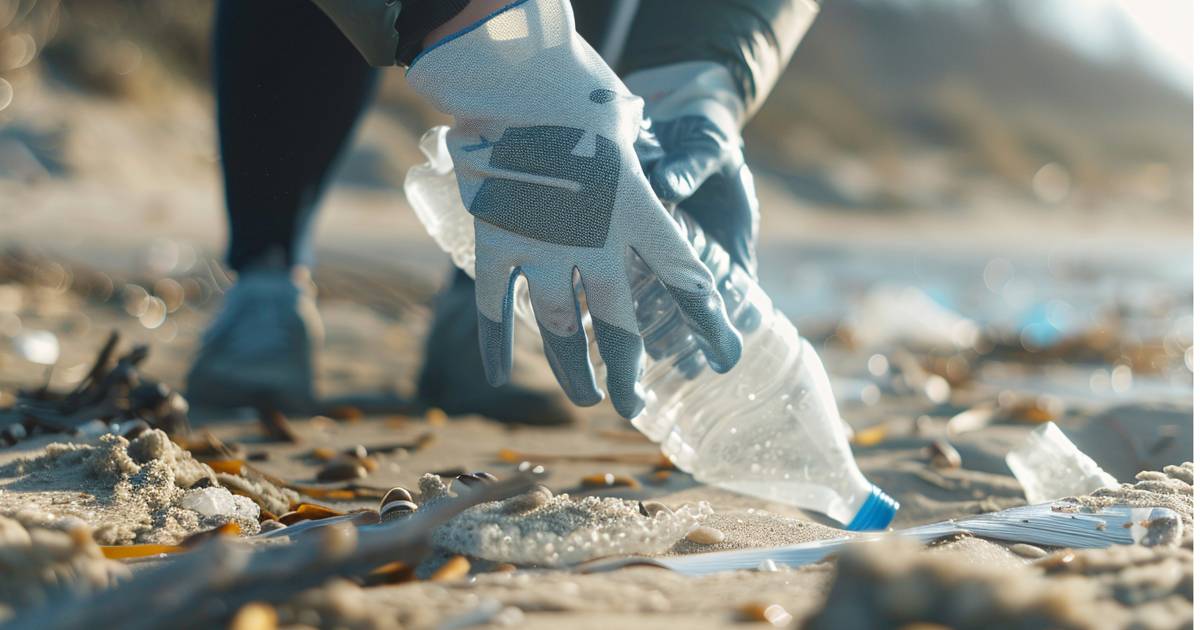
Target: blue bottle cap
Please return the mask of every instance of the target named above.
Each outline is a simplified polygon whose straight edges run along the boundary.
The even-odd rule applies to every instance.
[[[899,508],[898,502],[886,494],[876,486],[872,486],[871,493],[846,528],[851,531],[868,531],[885,529],[892,521]]]

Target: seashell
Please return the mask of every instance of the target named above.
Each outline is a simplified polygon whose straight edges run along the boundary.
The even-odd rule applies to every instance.
[[[499,480],[493,475],[486,472],[462,473],[456,476],[456,481],[469,488],[478,485],[488,483],[493,483]]]
[[[640,483],[635,479],[629,475],[608,473],[597,473],[597,474],[586,476],[581,480],[581,485],[586,488],[624,487],[628,487],[635,490],[641,487]]]
[[[643,502],[639,502],[639,512],[644,516],[652,518],[656,517],[659,513],[664,513],[669,515],[673,514],[673,511],[665,505],[656,501],[645,501]]]
[[[430,581],[439,582],[457,580],[464,577],[469,574],[471,566],[469,561],[465,556],[457,555],[452,557],[433,572],[429,579]]]
[[[749,602],[738,607],[739,616],[747,621],[766,622],[776,626],[788,625],[793,621],[793,617],[785,608],[778,604],[770,604],[762,602]]]
[[[959,453],[947,440],[939,438],[926,447],[926,454],[929,458],[931,467],[942,469],[954,469],[961,468],[962,463],[962,459]]]
[[[1009,547],[1010,550],[1017,555],[1025,558],[1036,559],[1046,557],[1047,553],[1044,549],[1025,543],[1017,543]]]
[[[770,558],[765,558],[757,567],[758,572],[778,572],[779,568],[776,562]]]
[[[326,447],[316,447],[311,451],[310,455],[315,459],[326,462],[331,461],[337,457],[336,453],[333,449]]]
[[[725,539],[725,535],[722,531],[712,527],[702,526],[694,529],[686,536],[687,540],[700,545],[710,545],[720,543]]]
[[[398,499],[383,504],[379,512],[380,520],[384,522],[388,522],[409,516],[414,513],[419,509],[415,502]]]
[[[316,477],[317,480],[322,482],[352,480],[362,478],[368,475],[366,468],[356,461],[349,461],[336,461],[330,464],[319,471]]]
[[[279,520],[286,525],[290,525],[297,522],[305,520],[318,520],[343,515],[344,513],[321,505],[306,503],[299,503],[294,510],[280,516]]]
[[[448,416],[445,411],[436,407],[432,407],[425,412],[425,420],[432,426],[440,426],[445,424],[448,420]]]
[[[543,485],[539,485],[525,493],[509,498],[501,503],[505,512],[515,514],[528,512],[538,508],[549,502],[554,496],[552,491]]]
[[[1076,556],[1074,552],[1068,549],[1064,549],[1036,560],[1033,564],[1051,573],[1063,571],[1071,571],[1079,565],[1075,562]]]
[[[383,505],[395,500],[415,501],[410,491],[403,487],[394,487],[386,493],[381,501],[381,511]]]

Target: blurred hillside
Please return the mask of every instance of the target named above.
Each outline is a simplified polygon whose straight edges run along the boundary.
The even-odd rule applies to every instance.
[[[870,209],[966,207],[980,197],[1009,198],[1039,205],[1190,214],[1192,193],[1191,96],[1163,82],[1131,57],[1107,64],[1086,57],[1028,23],[1020,0],[976,2],[829,0],[774,95],[746,132],[748,151],[758,173],[779,178],[802,199],[825,205]],[[83,94],[152,107],[172,93],[203,102],[207,88],[210,3],[133,0],[0,0],[0,74],[12,100],[12,85],[31,78]],[[401,72],[390,72],[384,82],[377,107],[412,136],[441,119],[406,89]],[[351,156],[351,168],[379,171],[373,179],[348,174],[350,179],[395,185],[417,153],[411,142],[395,142],[393,155]],[[5,124],[5,95],[0,94],[0,130]],[[59,158],[34,150],[45,163]]]
[[[1190,212],[1192,193],[1192,98],[1153,74],[1132,55],[1115,55],[1116,63],[1096,62],[1043,33],[1053,27],[1033,28],[1024,12],[1031,4],[1022,0],[990,0],[986,2],[895,2],[841,0],[827,3],[771,99],[747,132],[747,143],[759,163],[791,181],[798,192],[849,205],[952,205],[966,197],[981,178],[1051,205],[1065,202],[1087,207],[1113,202]]]

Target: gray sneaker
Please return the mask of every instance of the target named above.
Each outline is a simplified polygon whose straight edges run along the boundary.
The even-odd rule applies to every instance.
[[[305,268],[283,269],[266,268],[248,270],[240,274],[235,285],[225,293],[223,307],[203,337],[201,346],[187,377],[187,399],[196,407],[268,407],[288,411],[311,410],[314,405],[315,350],[323,343],[323,329],[315,304],[315,289]]]
[[[562,392],[548,366],[544,355],[536,345],[522,344],[519,336],[514,345],[513,373],[509,384],[495,389],[489,384],[484,373],[479,347],[473,282],[466,274],[456,271],[453,279],[437,299],[430,330],[426,342],[424,363],[418,384],[418,399],[427,406],[440,408],[450,415],[478,414],[506,423],[540,425],[561,425],[578,421],[578,412]]]

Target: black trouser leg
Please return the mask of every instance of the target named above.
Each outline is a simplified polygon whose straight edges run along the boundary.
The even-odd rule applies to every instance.
[[[372,94],[377,75],[320,9],[307,0],[220,0],[216,11],[214,68],[219,138],[229,224],[228,264],[236,270],[272,254],[288,264],[311,264],[310,231],[314,213],[332,168]]]

